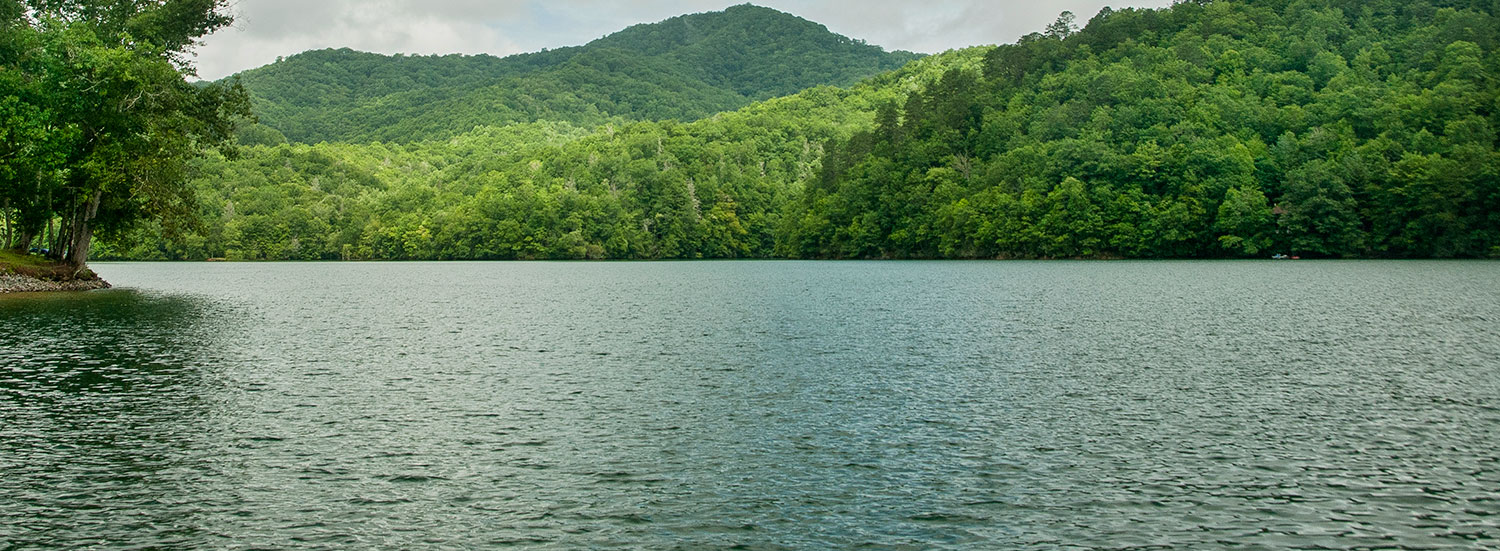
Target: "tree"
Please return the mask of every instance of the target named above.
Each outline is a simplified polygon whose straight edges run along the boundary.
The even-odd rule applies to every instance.
[[[6,69],[49,93],[44,96],[23,96],[21,102],[47,115],[47,126],[69,130],[65,155],[56,171],[63,183],[49,202],[30,204],[30,215],[63,220],[53,254],[81,269],[87,259],[96,231],[121,231],[142,218],[158,218],[170,232],[190,223],[196,212],[192,190],[186,185],[188,162],[206,148],[230,144],[236,121],[251,117],[247,96],[236,83],[195,86],[184,79],[194,73],[185,59],[198,38],[229,23],[228,0],[168,0],[117,2],[94,0],[28,0],[17,24],[36,39],[35,60],[7,63]],[[34,140],[20,147],[38,150],[42,144]]]
[[[76,137],[76,129],[59,123],[54,106],[58,92],[38,76],[57,70],[41,51],[41,35],[26,23],[21,5],[13,0],[0,0],[0,211],[4,212],[3,247],[26,251],[51,217],[53,198],[59,195],[60,171]]]
[[[1358,253],[1364,247],[1364,236],[1357,210],[1357,204],[1345,179],[1329,161],[1315,161],[1289,173],[1282,205],[1284,212],[1277,221],[1288,235],[1292,253],[1325,256],[1350,256]]]
[[[1270,248],[1273,242],[1274,221],[1272,210],[1264,193],[1253,187],[1229,188],[1224,201],[1220,206],[1214,227],[1214,231],[1220,234],[1218,240],[1223,248],[1234,253],[1249,256],[1258,254]]]
[[[318,220],[280,238],[299,237],[304,254],[318,243],[326,259],[350,244],[353,256],[437,255],[444,258],[595,257],[795,256],[800,257],[1149,257],[1250,256],[1281,252],[1319,256],[1500,257],[1500,119],[1495,108],[1499,21],[1488,0],[1414,4],[1268,0],[1225,2],[1191,0],[1163,9],[1129,9],[1101,14],[1076,34],[1066,20],[1011,45],[946,52],[849,88],[817,88],[689,123],[542,123],[485,128],[435,143],[297,145],[298,135],[245,129],[246,159],[206,162],[197,183],[210,225],[203,242],[220,252],[233,213],[282,219],[281,211],[304,211]],[[496,96],[563,113],[548,81],[564,73],[577,101],[593,101],[588,88],[629,84],[649,96],[667,83],[620,78],[622,72],[681,66],[641,60],[674,45],[586,56],[562,72],[503,81],[516,89]],[[299,82],[288,74],[279,93],[315,101],[321,90],[354,91],[402,84],[376,77],[387,57],[316,51],[275,71],[334,62],[329,74]],[[672,94],[651,98],[652,114],[710,105]],[[665,32],[625,44],[697,40]],[[432,113],[468,130],[484,118]],[[716,59],[694,58],[727,67],[747,57]],[[400,119],[405,110],[371,110],[371,114]],[[368,78],[344,72],[350,66],[373,71]],[[635,105],[634,92],[608,101]],[[30,180],[28,189],[62,184]],[[329,88],[343,78],[360,84]]]
[[[1065,39],[1077,32],[1076,15],[1070,11],[1063,11],[1055,21],[1047,26],[1045,30],[1046,35],[1060,40]]]
[[[1038,224],[1049,240],[1045,254],[1052,257],[1088,257],[1098,254],[1101,241],[1099,237],[1103,224],[1098,207],[1093,203],[1083,182],[1070,176],[1046,196],[1045,211]]]

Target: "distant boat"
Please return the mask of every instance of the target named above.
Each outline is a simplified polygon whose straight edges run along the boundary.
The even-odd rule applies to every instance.
[[[1293,258],[1289,256],[1284,254],[1277,254],[1272,257],[1273,260],[1285,260]]]

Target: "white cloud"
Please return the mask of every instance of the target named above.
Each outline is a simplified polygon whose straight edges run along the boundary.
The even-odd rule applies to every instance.
[[[580,44],[637,23],[652,22],[687,13],[720,10],[738,1],[728,0],[240,0],[235,4],[236,24],[208,38],[198,52],[197,65],[202,78],[216,79],[310,49],[346,47],[369,52],[418,54],[487,53],[499,56]],[[756,3],[792,13],[828,26],[832,31],[892,49],[932,52],[974,45],[1012,42],[1026,33],[1038,31],[1064,10],[1074,11],[1082,24],[1108,2],[1093,0],[1038,1],[992,0],[931,0],[919,3],[906,0],[763,0]],[[1130,7],[1159,7],[1171,4],[1169,0],[1133,0]]]

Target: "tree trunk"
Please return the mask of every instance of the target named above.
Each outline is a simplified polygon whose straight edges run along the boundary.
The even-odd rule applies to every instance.
[[[36,237],[36,228],[32,225],[18,220],[13,222],[15,225],[11,231],[13,235],[10,240],[9,248],[24,254],[29,252],[29,248]],[[17,218],[21,218],[18,214]]]
[[[73,205],[70,215],[65,218],[59,218],[58,229],[53,248],[53,254],[58,260],[67,261],[69,257],[70,246],[73,242],[72,237],[81,219],[84,206],[81,201]]]
[[[48,256],[57,260],[62,260],[66,258],[66,236],[68,231],[71,226],[67,219],[59,218],[56,222],[55,228],[49,220],[49,228],[53,228],[51,241],[47,246],[49,250]],[[74,208],[75,214],[78,209]]]
[[[55,242],[56,230],[53,219],[49,218],[43,231],[42,240],[39,247],[48,249],[46,256],[52,256],[56,254],[53,250],[56,244]]]
[[[26,253],[29,252],[30,246],[36,236],[33,234],[23,229],[17,232],[17,237],[12,243],[13,249],[22,253]]]
[[[76,269],[82,269],[85,265],[90,251],[92,236],[91,220],[96,216],[102,197],[103,192],[101,190],[94,193],[86,209],[76,215],[70,236],[71,240],[68,251],[67,262]]]

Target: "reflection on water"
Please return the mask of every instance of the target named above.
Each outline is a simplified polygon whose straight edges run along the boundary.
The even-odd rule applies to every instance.
[[[1019,263],[295,264],[104,264],[95,268],[125,291],[0,301],[0,550],[98,547],[323,549],[327,548],[762,549],[1487,548],[1500,534],[1500,264],[1475,262],[1213,262]]]
[[[201,541],[201,531],[194,520],[205,511],[204,481],[216,476],[211,464],[198,452],[205,431],[214,430],[208,417],[215,394],[213,379],[215,339],[227,328],[202,300],[119,291],[93,293],[20,295],[0,298],[0,466],[0,544],[7,548],[155,545]]]

